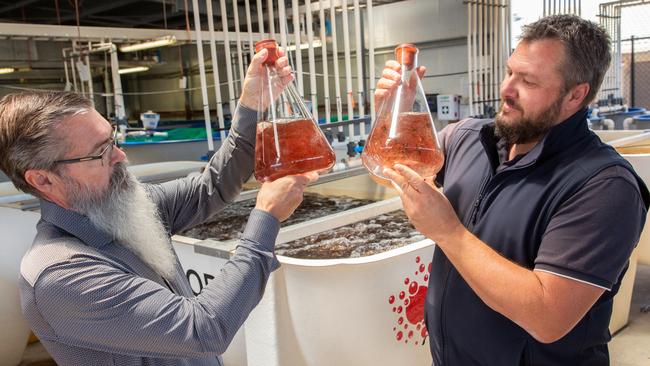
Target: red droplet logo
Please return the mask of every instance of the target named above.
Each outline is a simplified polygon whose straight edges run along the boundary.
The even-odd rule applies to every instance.
[[[392,328],[395,333],[395,339],[399,342],[403,342],[407,345],[409,338],[416,346],[425,344],[428,334],[424,321],[424,308],[426,299],[427,287],[427,283],[432,265],[430,261],[426,266],[418,255],[415,259],[415,278],[405,277],[403,283],[406,288],[405,290],[396,291],[396,295],[390,295],[388,300],[393,312],[396,316],[397,326]],[[397,299],[403,300],[403,307],[395,303]],[[417,331],[408,330],[415,328]]]

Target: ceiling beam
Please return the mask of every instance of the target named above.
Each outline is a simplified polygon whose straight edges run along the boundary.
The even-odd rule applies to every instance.
[[[1,8],[0,9],[0,13],[3,13],[29,5],[38,1],[39,0],[24,0],[13,4],[5,6]]]
[[[70,25],[49,25],[22,23],[17,27],[17,23],[0,23],[0,36],[13,37],[44,37],[60,39],[63,38],[96,41],[112,39],[116,43],[141,40],[145,40],[168,35],[174,35],[178,41],[186,42],[195,40],[195,33],[193,29],[189,34],[185,30],[169,29],[133,28],[109,27],[98,27],[82,26],[79,28],[80,32],[80,37],[78,37],[77,27]],[[253,38],[255,41],[268,38],[265,34],[253,33]],[[218,42],[224,40],[223,32],[219,31],[215,31],[215,38]],[[210,37],[208,30],[202,30],[202,37],[207,44]]]
[[[96,14],[108,11],[128,5],[134,4],[134,0],[118,0],[116,1],[107,1],[97,6],[85,9],[80,8],[80,19],[83,20],[87,16]],[[76,20],[76,14],[61,17],[61,21],[63,22],[72,20]]]

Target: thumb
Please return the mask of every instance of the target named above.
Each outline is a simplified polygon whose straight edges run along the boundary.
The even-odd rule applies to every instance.
[[[424,192],[424,190],[431,188],[419,174],[407,166],[400,164],[395,164],[394,169],[398,172],[407,180],[408,184],[414,188],[419,192]]]
[[[265,62],[268,57],[268,50],[265,48],[254,54],[253,58],[252,58],[250,66],[252,70],[256,70],[260,68],[263,63]]]

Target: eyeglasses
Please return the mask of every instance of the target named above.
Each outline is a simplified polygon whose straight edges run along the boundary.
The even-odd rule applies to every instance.
[[[70,164],[89,161],[96,160],[101,160],[102,166],[104,165],[105,161],[104,157],[108,156],[109,161],[112,154],[113,147],[116,146],[117,140],[117,125],[112,125],[112,131],[111,136],[108,143],[101,151],[98,155],[92,155],[78,158],[66,159],[54,161],[55,164]]]

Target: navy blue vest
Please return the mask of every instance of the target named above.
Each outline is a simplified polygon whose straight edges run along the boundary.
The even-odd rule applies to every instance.
[[[471,120],[458,127],[446,148],[445,168],[438,178],[444,185],[444,191],[464,225],[479,238],[504,256],[526,268],[532,269],[545,230],[550,220],[564,202],[593,176],[607,167],[618,165],[629,169],[636,177],[647,208],[650,196],[643,182],[634,172],[629,163],[587,128],[586,110],[577,113],[566,121],[552,128],[542,142],[513,165],[496,172],[499,163],[494,132],[494,123],[490,120]],[[484,304],[458,273],[442,251],[437,250],[434,255],[426,306],[426,319],[434,365],[500,365],[609,365],[606,343],[610,340],[608,325],[612,309],[612,298],[618,288],[618,284],[610,291],[606,291],[574,329],[560,340],[551,344],[539,343],[520,327]]]

